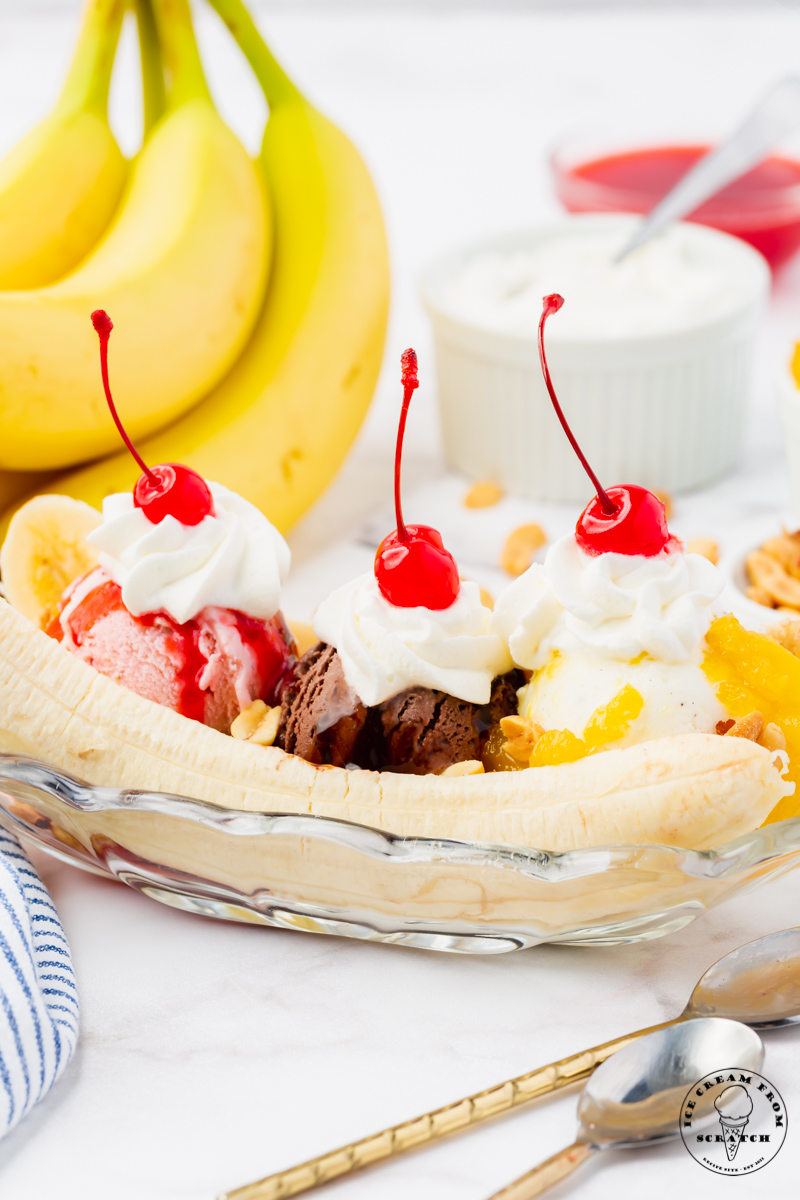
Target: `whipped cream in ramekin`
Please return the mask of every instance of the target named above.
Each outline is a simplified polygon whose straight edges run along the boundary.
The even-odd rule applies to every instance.
[[[372,573],[360,576],[337,590],[320,605],[313,622],[316,636],[337,649],[347,682],[367,707],[377,705],[409,687],[420,686],[442,691],[463,700],[479,704],[489,703],[492,679],[510,669],[511,662],[503,640],[491,628],[491,611],[482,604],[477,584],[463,581],[457,598],[448,608],[440,610],[396,606],[385,600]]]
[[[536,672],[521,696],[521,711],[547,728],[568,728],[579,737],[595,709],[608,703],[629,682],[642,696],[644,707],[623,741],[630,742],[692,730],[713,731],[716,721],[728,716],[701,668],[704,636],[714,615],[714,605],[725,584],[720,572],[707,559],[679,551],[651,557],[607,553],[589,556],[571,534],[552,545],[543,564],[536,564],[511,584],[498,600],[491,626],[506,640],[515,664]]]
[[[133,616],[165,611],[178,625],[188,622],[209,606],[238,611],[260,620],[268,620],[280,609],[281,587],[290,567],[290,551],[282,536],[263,514],[250,503],[219,484],[209,483],[216,512],[190,527],[169,516],[154,525],[134,503],[132,493],[117,493],[103,501],[103,523],[86,538],[99,551],[100,564],[121,589],[123,602]]]
[[[751,286],[738,261],[732,260],[723,239],[697,237],[695,230],[676,223],[619,263],[614,260],[631,233],[617,224],[593,227],[586,222],[571,222],[536,245],[478,250],[447,280],[443,298],[453,314],[480,327],[511,335],[535,337],[543,295],[556,291],[570,298],[563,315],[547,334],[552,343],[572,337],[605,338],[656,335],[716,320],[740,304]]]

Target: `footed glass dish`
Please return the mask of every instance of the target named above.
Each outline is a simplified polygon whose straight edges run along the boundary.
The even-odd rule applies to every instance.
[[[0,822],[62,860],[125,883],[162,903],[204,916],[451,952],[497,954],[547,942],[604,945],[650,940],[682,928],[730,896],[784,874],[800,863],[800,817],[762,827],[714,850],[698,851],[658,845],[618,845],[556,853],[510,845],[397,837],[364,826],[317,816],[234,812],[177,795],[91,786],[29,757],[0,754]]]

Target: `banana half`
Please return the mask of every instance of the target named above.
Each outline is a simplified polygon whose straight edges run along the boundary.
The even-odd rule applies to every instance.
[[[616,844],[665,844],[701,849],[716,846],[758,827],[793,786],[783,780],[784,757],[745,739],[695,733],[658,739],[558,766],[469,776],[415,776],[315,766],[273,747],[263,747],[226,736],[136,695],[89,667],[36,627],[30,579],[22,589],[27,615],[12,606],[20,579],[25,580],[23,553],[32,564],[74,557],[76,523],[87,522],[84,504],[61,500],[58,510],[27,506],[16,516],[1,556],[8,603],[0,603],[0,751],[29,754],[97,785],[167,792],[242,811],[311,814],[351,821],[401,835],[508,843],[557,851]],[[39,534],[22,537],[22,523],[34,521]],[[42,604],[50,602],[51,591],[42,588]],[[48,536],[60,539],[46,547]]]

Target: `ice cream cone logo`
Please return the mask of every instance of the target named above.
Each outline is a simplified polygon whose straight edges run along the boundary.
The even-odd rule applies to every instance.
[[[745,1086],[736,1084],[729,1086],[716,1097],[714,1104],[718,1114],[728,1161],[734,1161],[753,1109],[753,1102]]]
[[[679,1124],[679,1132],[686,1148],[695,1161],[711,1172],[728,1176],[750,1174],[768,1165],[778,1153],[786,1138],[788,1118],[783,1100],[774,1084],[754,1070],[739,1068],[719,1069],[696,1081],[684,1098]]]

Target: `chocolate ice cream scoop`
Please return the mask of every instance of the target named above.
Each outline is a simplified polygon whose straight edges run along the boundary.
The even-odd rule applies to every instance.
[[[278,747],[314,763],[375,769],[401,770],[421,774],[438,772],[457,762],[480,758],[486,732],[503,717],[517,711],[516,689],[523,683],[521,672],[513,671],[494,680],[489,704],[476,705],[441,692],[422,687],[408,688],[374,708],[366,708],[346,681],[338,653],[328,644],[318,643],[297,663],[283,693],[281,723],[276,741]]]
[[[276,743],[279,747],[312,763],[345,767],[349,764],[362,765],[358,749],[363,737],[368,711],[345,679],[340,659],[334,648],[324,643],[318,643],[301,658],[292,671],[281,697],[282,711]]]
[[[523,683],[521,672],[513,671],[494,679],[490,702],[486,705],[479,705],[461,700],[446,693],[421,687],[408,688],[385,702],[376,709],[381,718],[382,767],[419,774],[436,773],[457,762],[480,759],[484,741],[489,728],[503,717],[518,712],[516,689]]]

